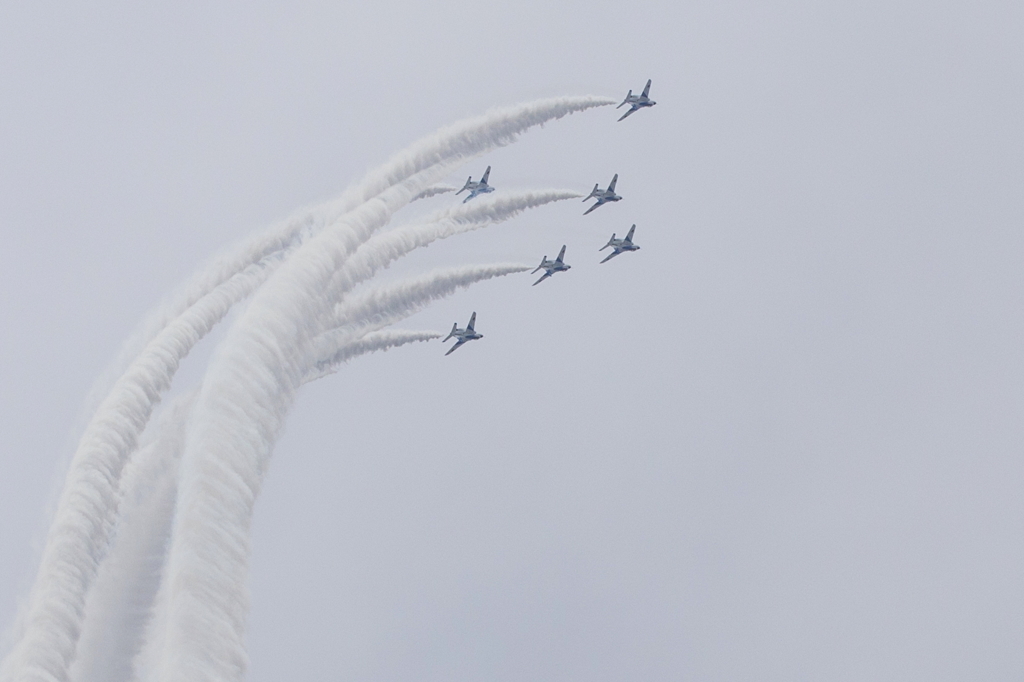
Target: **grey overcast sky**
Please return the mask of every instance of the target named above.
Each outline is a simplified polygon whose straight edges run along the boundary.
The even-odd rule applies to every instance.
[[[394,266],[399,275],[443,264],[537,260],[566,244],[572,271],[532,288],[527,274],[484,283],[435,305],[402,326],[444,330],[476,309],[483,339],[446,358],[436,341],[362,358],[302,391],[274,457],[253,522],[249,680],[730,680],[1018,680],[1024,677],[1024,361],[1024,238],[1024,3],[1007,1],[640,2],[109,3],[0,3],[0,592],[0,627],[9,627],[32,579],[41,538],[87,390],[144,313],[213,254],[304,205],[330,197],[418,136],[493,106],[560,94],[623,95],[652,77],[655,106],[619,123],[609,107],[555,121],[456,173],[453,184],[492,165],[491,184],[503,188],[589,188],[619,172],[622,201],[583,218],[581,202],[565,202],[433,247]],[[598,266],[598,247],[634,223],[640,251]],[[216,334],[184,366],[175,390],[198,383]],[[400,213],[396,222],[452,203],[450,194]]]

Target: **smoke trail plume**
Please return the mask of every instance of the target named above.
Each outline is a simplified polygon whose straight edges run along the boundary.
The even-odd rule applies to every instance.
[[[340,224],[334,221],[332,257],[321,263],[307,262],[295,269],[293,276],[305,271],[313,280],[322,279],[322,265],[335,266],[395,211],[435,180],[428,170],[509,143],[526,128],[585,109],[615,102],[604,98],[580,97],[542,101],[499,110],[450,126],[399,154],[316,216],[288,224],[286,229],[274,231],[195,278],[173,304],[165,306],[141,337],[162,328],[102,404],[82,439],[82,444],[69,472],[64,494],[44,551],[41,569],[29,603],[25,632],[0,671],[0,679],[32,677],[65,681],[79,633],[86,593],[95,573],[96,556],[102,556],[116,501],[110,493],[115,489],[126,454],[131,452],[158,396],[165,388],[189,342],[172,339],[183,331],[166,320],[184,308],[183,316],[230,281],[240,267],[287,247],[304,228],[310,232],[351,207],[377,197],[377,205],[364,204]],[[267,298],[306,291],[300,276],[282,277],[283,285]],[[300,373],[289,367],[286,393],[294,389]],[[275,433],[280,422],[272,418],[270,433]],[[269,444],[247,444],[269,452]],[[298,306],[307,305],[308,294],[301,296]],[[247,550],[244,546],[240,556],[243,567]],[[230,624],[236,634],[242,627]]]
[[[377,351],[383,351],[409,343],[427,341],[439,338],[443,335],[432,331],[382,330],[368,333],[360,338],[347,341],[340,346],[327,358],[318,362],[303,380],[304,384],[334,373],[338,371],[340,365],[359,355]]]
[[[512,218],[525,210],[553,202],[580,197],[579,193],[569,190],[541,190],[512,192],[484,199],[473,205],[461,205],[437,212],[423,224],[403,226],[375,236],[357,249],[333,275],[328,291],[329,297],[340,298],[357,284],[371,278],[374,274],[415,249],[426,246],[434,241],[477,229]]]
[[[323,333],[313,340],[313,354],[317,368],[331,364],[336,349],[345,350],[349,344],[357,342],[363,335],[399,321],[417,312],[433,301],[450,295],[459,289],[489,279],[530,270],[531,266],[516,264],[493,264],[439,269],[422,276],[401,281],[386,287],[371,291],[337,306],[334,315],[335,324],[339,328]]]
[[[411,201],[415,201],[427,198],[444,193],[454,192],[457,188],[452,186],[440,185],[426,188],[413,197]]]
[[[26,630],[0,668],[0,680],[31,678],[65,680],[81,629],[86,595],[107,548],[118,505],[118,486],[121,473],[162,393],[166,391],[181,361],[198,341],[237,303],[265,281],[273,265],[265,260],[242,271],[215,288],[162,329],[143,350],[100,405],[82,437],[71,462],[24,618]]]
[[[178,463],[184,443],[185,427],[198,391],[192,391],[181,396],[168,407],[154,429],[149,429],[135,459],[126,467],[122,477],[120,514],[111,550],[99,568],[94,586],[87,599],[78,653],[70,669],[70,678],[76,682],[127,682],[131,679],[132,661],[139,649],[159,584],[172,522],[177,485]]]
[[[165,303],[126,347],[120,366],[128,366],[96,409],[72,462],[26,611],[24,634],[0,667],[0,680],[66,681],[86,612],[86,596],[107,549],[116,514],[121,474],[155,406],[189,349],[237,302],[262,286],[217,353],[196,405],[195,426],[186,439],[174,540],[166,569],[169,623],[158,671],[169,679],[240,679],[246,665],[242,636],[248,606],[244,586],[248,557],[248,523],[268,457],[290,401],[308,369],[303,353],[330,303],[323,295],[335,270],[394,213],[460,161],[510,142],[529,127],[592,107],[616,103],[606,98],[578,97],[547,100],[497,110],[447,127],[401,152],[338,199],[302,213],[298,217],[260,235],[208,267]]]

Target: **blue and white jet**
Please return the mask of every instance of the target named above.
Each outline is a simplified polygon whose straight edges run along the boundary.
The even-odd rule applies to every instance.
[[[617,181],[617,174],[615,174],[607,189],[603,190],[599,190],[599,185],[595,184],[595,186],[591,193],[582,201],[586,202],[592,198],[597,198],[597,203],[590,207],[583,215],[586,215],[606,203],[619,201],[623,198],[615,193],[615,188]]]
[[[562,261],[567,247],[563,245],[556,259],[552,261],[547,259],[546,254],[543,258],[541,263],[531,274],[535,273],[542,269],[545,269],[545,274],[532,284],[535,286],[545,279],[556,273],[566,271],[572,267]]]
[[[633,224],[624,239],[616,239],[614,232],[608,243],[598,251],[603,250],[609,246],[613,248],[613,252],[604,258],[600,263],[606,262],[612,258],[624,252],[639,250],[640,247],[632,242],[632,238],[637,225]]]
[[[471,199],[481,194],[493,192],[494,188],[488,185],[488,177],[492,167],[488,166],[479,182],[473,182],[470,175],[463,188],[456,192],[456,196],[467,189],[471,193],[464,199],[463,203],[467,202]]]
[[[652,81],[649,79],[641,95],[637,96],[632,95],[632,90],[629,91],[625,99],[616,109],[628,104],[632,107],[617,120],[621,121],[639,109],[648,107],[652,107],[657,103],[648,97]]]
[[[457,323],[453,324],[452,330],[448,336],[443,339],[442,343],[453,337],[457,339],[456,344],[449,349],[445,354],[446,356],[450,354],[467,342],[483,338],[483,335],[476,332],[474,327],[476,316],[475,310],[472,314],[466,329],[461,329],[457,327]]]

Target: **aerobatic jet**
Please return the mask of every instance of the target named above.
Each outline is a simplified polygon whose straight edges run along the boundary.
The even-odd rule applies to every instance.
[[[587,215],[598,207],[609,202],[617,202],[623,198],[615,193],[615,188],[617,181],[617,174],[615,174],[607,189],[601,191],[596,183],[592,192],[582,201],[586,202],[592,198],[597,198],[597,203],[590,207],[583,215]]]
[[[641,108],[652,107],[657,103],[648,97],[652,81],[649,79],[641,95],[637,96],[632,95],[632,90],[629,91],[625,99],[617,108],[627,104],[632,107],[617,120],[621,121],[633,113]]]
[[[477,312],[473,312],[466,328],[460,330],[455,322],[449,335],[443,339],[442,343],[453,337],[457,339],[456,344],[449,349],[445,354],[446,356],[450,354],[466,342],[483,338],[483,335],[475,332],[474,326]]]
[[[494,188],[488,185],[488,179],[491,168],[489,165],[479,182],[473,182],[470,175],[463,188],[456,192],[456,196],[467,189],[471,193],[464,199],[463,204],[480,194],[493,192]]]
[[[606,262],[612,258],[624,252],[639,250],[640,247],[632,242],[632,238],[635,230],[636,225],[634,223],[624,239],[616,239],[614,232],[608,243],[598,251],[604,250],[610,246],[614,251],[604,258],[600,263]]]
[[[563,258],[567,247],[563,245],[556,259],[552,261],[547,259],[546,254],[541,263],[531,274],[533,274],[542,269],[545,269],[545,274],[533,284],[535,286],[545,279],[558,272],[566,271],[572,267],[564,263]]]

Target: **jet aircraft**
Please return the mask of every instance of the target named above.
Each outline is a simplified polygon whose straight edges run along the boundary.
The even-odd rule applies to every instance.
[[[491,168],[489,165],[479,182],[473,182],[470,175],[463,188],[456,192],[456,196],[467,189],[471,193],[464,199],[463,204],[480,194],[493,192],[494,188],[488,185],[488,179]]]
[[[615,174],[607,189],[603,190],[599,190],[597,183],[592,191],[583,201],[585,202],[592,198],[597,198],[597,203],[590,207],[583,215],[587,215],[598,207],[609,202],[617,202],[623,198],[615,193],[615,188],[617,181],[617,174]]]
[[[625,99],[617,108],[617,109],[624,105],[628,104],[632,107],[617,120],[621,121],[633,113],[641,108],[652,107],[657,103],[648,97],[652,81],[649,79],[641,95],[637,96],[632,95],[632,90],[629,91]]]
[[[443,339],[442,343],[453,337],[457,339],[456,344],[451,347],[445,354],[446,356],[450,354],[466,342],[483,338],[483,335],[476,332],[474,328],[476,316],[476,312],[473,312],[466,328],[460,330],[455,322],[449,335]]]
[[[600,263],[606,262],[612,258],[624,252],[639,250],[640,247],[632,242],[632,238],[637,225],[633,224],[624,239],[616,239],[614,232],[608,243],[598,251],[604,250],[610,246],[614,251],[604,258]]]
[[[545,269],[545,274],[532,285],[535,286],[545,279],[558,272],[566,271],[572,267],[564,263],[563,258],[567,247],[563,245],[556,259],[552,261],[547,259],[545,255],[541,263],[531,274],[533,274],[542,269]]]

